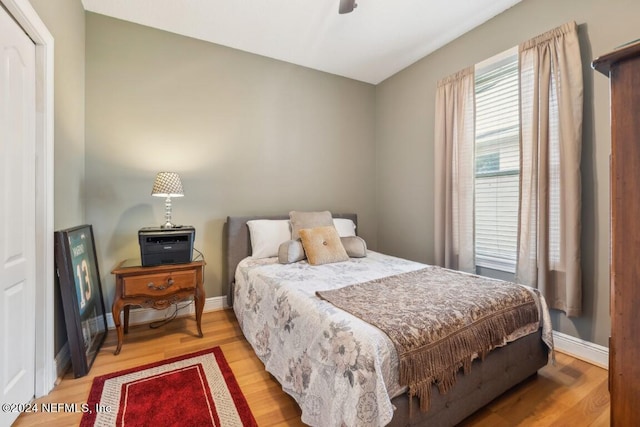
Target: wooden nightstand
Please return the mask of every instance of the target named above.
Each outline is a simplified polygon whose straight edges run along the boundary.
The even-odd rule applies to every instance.
[[[118,342],[114,355],[118,355],[121,350],[124,334],[128,333],[129,314],[130,306],[135,305],[157,309],[164,309],[178,301],[193,297],[195,306],[197,326],[199,337],[202,337],[201,320],[205,299],[205,295],[203,287],[203,273],[205,262],[199,261],[182,264],[163,265],[148,267],[140,266],[139,262],[124,260],[112,272],[116,277],[116,291],[112,307],[112,313],[117,332]],[[124,329],[120,319],[120,314],[124,306]]]

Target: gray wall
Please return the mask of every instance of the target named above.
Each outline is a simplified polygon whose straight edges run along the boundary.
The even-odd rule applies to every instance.
[[[79,225],[85,222],[85,204],[83,195],[85,164],[85,12],[80,0],[29,0],[32,5],[55,39],[54,52],[54,226],[56,230]],[[59,289],[55,289],[55,334],[54,343],[56,354],[66,342],[65,325]]]
[[[180,172],[186,196],[173,200],[173,219],[175,223],[193,225],[196,229],[195,246],[204,253],[207,262],[205,285],[207,297],[226,295],[227,287],[220,281],[223,256],[222,230],[226,215],[286,213],[290,210],[328,209],[335,212],[356,212],[359,216],[359,231],[373,249],[376,245],[375,180],[375,87],[370,85],[88,12],[86,18],[86,187],[87,221],[93,223],[107,304],[112,304],[115,283],[109,272],[121,259],[139,257],[138,228],[162,224],[165,201],[149,196],[156,172],[166,170]]]
[[[437,81],[463,68],[476,63],[568,21],[574,20],[579,24],[584,76],[584,130],[582,171],[583,175],[582,254],[584,293],[584,316],[571,320],[559,312],[552,312],[554,328],[564,333],[606,346],[610,330],[609,307],[609,161],[610,145],[609,98],[607,78],[591,70],[590,63],[594,58],[610,51],[618,45],[638,38],[638,17],[640,13],[640,2],[633,0],[526,0],[376,86],[376,147],[377,153],[376,212],[378,216],[378,247],[382,251],[426,262],[434,262],[433,242],[434,230],[433,207],[434,186],[433,167],[433,127],[435,90]]]

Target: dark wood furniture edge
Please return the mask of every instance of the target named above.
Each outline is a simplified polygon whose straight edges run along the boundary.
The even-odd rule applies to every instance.
[[[195,266],[200,265],[204,266],[206,265],[205,261],[193,261],[188,263],[174,264],[167,264],[159,265],[151,267],[142,267],[143,268],[152,268],[157,271],[161,272],[170,270],[172,271],[184,269],[188,269]],[[141,266],[121,266],[128,260],[124,260],[117,265],[111,272],[113,274],[123,273],[129,270],[133,270],[140,269]],[[140,275],[148,273],[140,272]]]
[[[592,67],[596,70],[608,77],[612,66],[618,62],[638,56],[640,53],[640,39],[627,45],[624,45],[619,48],[612,51],[597,58],[592,61]]]
[[[614,427],[636,425],[640,419],[640,408],[638,401],[637,385],[640,380],[640,370],[637,362],[640,357],[640,341],[637,334],[637,326],[640,321],[640,313],[637,309],[640,293],[638,282],[640,275],[636,258],[640,250],[638,242],[639,229],[637,218],[640,202],[637,196],[640,185],[640,123],[637,119],[640,108],[640,40],[616,50],[593,61],[597,70],[601,62],[609,78],[610,92],[611,147],[610,164],[610,309],[611,330],[609,341],[609,365],[610,425]]]

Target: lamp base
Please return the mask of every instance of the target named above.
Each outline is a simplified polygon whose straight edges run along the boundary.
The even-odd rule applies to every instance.
[[[171,199],[170,197],[166,197],[165,202],[165,224],[161,226],[162,228],[169,229],[177,227],[171,222],[172,207],[171,204]]]

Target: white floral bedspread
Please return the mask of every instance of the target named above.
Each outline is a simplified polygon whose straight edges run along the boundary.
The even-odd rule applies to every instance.
[[[246,258],[239,264],[235,277],[234,310],[244,334],[269,372],[279,381],[285,391],[297,401],[302,411],[302,421],[313,426],[384,426],[392,420],[393,408],[390,399],[403,391],[398,382],[398,360],[396,350],[387,336],[378,329],[322,300],[315,295],[316,291],[339,288],[348,285],[423,268],[422,264],[369,251],[366,258],[352,258],[348,261],[311,267],[306,261],[285,265],[277,263],[277,258],[257,259]],[[531,325],[528,332],[537,330],[538,325]]]

